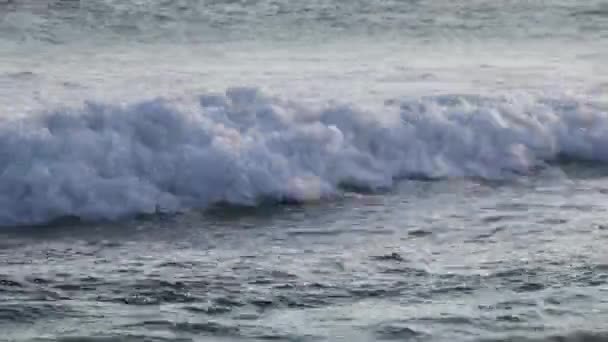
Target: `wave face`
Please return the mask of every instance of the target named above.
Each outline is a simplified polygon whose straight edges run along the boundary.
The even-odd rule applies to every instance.
[[[57,111],[1,123],[0,134],[0,225],[36,224],[62,217],[75,216],[85,219],[115,219],[140,213],[169,212],[206,207],[215,203],[254,205],[262,200],[285,201],[312,201],[339,195],[344,186],[372,190],[390,188],[395,180],[405,177],[443,178],[448,177],[478,177],[486,179],[505,179],[530,172],[559,157],[601,162],[608,161],[608,113],[596,106],[573,100],[553,100],[528,97],[496,98],[445,96],[407,100],[387,105],[385,113],[368,113],[349,106],[334,106],[313,110],[294,102],[268,97],[251,88],[231,88],[222,95],[203,95],[195,110],[180,110],[168,101],[157,99],[124,106],[88,103],[82,109]]]

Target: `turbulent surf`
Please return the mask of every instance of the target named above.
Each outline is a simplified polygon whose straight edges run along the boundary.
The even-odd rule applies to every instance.
[[[334,0],[297,2],[285,0],[0,0],[0,340],[5,341],[367,341],[390,340],[435,341],[604,341],[607,335],[606,195],[608,191],[608,13],[605,1],[460,1]]]
[[[40,223],[67,216],[89,219],[116,219],[159,210],[173,212],[189,209],[203,209],[212,204],[254,205],[263,200],[307,202],[338,196],[342,187],[375,190],[392,188],[398,179],[419,177],[429,179],[468,177],[492,180],[502,180],[530,173],[557,159],[603,162],[608,160],[608,113],[591,104],[568,99],[500,98],[445,96],[407,100],[387,105],[381,113],[366,112],[347,105],[311,110],[299,103],[269,97],[252,88],[231,88],[223,95],[200,95],[198,107],[189,111],[177,109],[162,98],[122,106],[90,103],[79,109],[50,112],[4,124],[0,136],[2,206],[0,222],[5,225]]]

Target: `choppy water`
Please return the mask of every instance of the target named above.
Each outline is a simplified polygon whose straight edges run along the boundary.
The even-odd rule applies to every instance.
[[[260,340],[303,341],[377,340],[458,341],[608,341],[608,256],[603,247],[607,240],[608,110],[608,7],[604,1],[305,1],[177,1],[143,0],[63,1],[0,0],[0,321],[1,341],[237,341]]]

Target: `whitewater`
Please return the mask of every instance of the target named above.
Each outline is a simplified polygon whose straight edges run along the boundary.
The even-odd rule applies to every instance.
[[[465,177],[500,180],[533,173],[548,163],[566,159],[601,163],[608,160],[608,112],[592,104],[570,100],[446,96],[394,103],[382,110],[383,122],[375,118],[378,114],[358,110],[348,106],[334,106],[312,111],[297,103],[270,98],[251,88],[231,88],[225,94],[200,96],[198,109],[182,112],[161,99],[120,106],[89,103],[80,109],[47,113],[5,124],[0,135],[2,162],[2,206],[0,220],[5,225],[46,223],[54,219],[71,216],[87,219],[116,219],[137,214],[205,208],[213,204],[255,205],[263,200],[306,202],[340,196],[344,187],[374,191],[392,188],[395,181],[417,177],[431,179]]]
[[[417,341],[608,341],[607,263],[605,250],[608,183],[608,6],[600,0],[515,1],[376,1],[194,0],[0,0],[0,332],[0,341],[340,341],[412,340]]]

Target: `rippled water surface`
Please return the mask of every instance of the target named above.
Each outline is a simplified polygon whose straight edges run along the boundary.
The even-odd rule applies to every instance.
[[[1,326],[9,340],[53,339],[60,336],[142,340],[274,339],[285,340],[501,340],[520,337],[544,339],[548,336],[585,336],[603,339],[608,303],[606,299],[608,268],[604,244],[608,236],[602,179],[594,176],[555,181],[529,179],[521,184],[488,184],[466,181],[402,182],[395,191],[380,195],[363,195],[328,203],[299,206],[215,209],[207,213],[193,212],[180,215],[156,216],[113,224],[60,223],[46,227],[8,230],[2,233]]]

